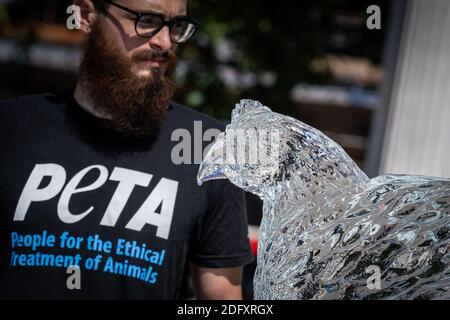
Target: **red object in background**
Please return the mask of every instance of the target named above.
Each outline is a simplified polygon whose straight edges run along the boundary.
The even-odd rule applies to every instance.
[[[255,257],[257,256],[258,240],[256,239],[250,239],[250,243],[251,249]]]
[[[258,240],[259,226],[251,225],[250,224],[248,228],[249,232],[249,236],[250,246],[253,253],[255,257],[257,256]]]

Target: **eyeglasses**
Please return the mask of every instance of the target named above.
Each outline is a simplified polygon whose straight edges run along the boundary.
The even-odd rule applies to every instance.
[[[191,18],[187,16],[180,16],[170,20],[165,19],[164,15],[156,13],[143,13],[132,10],[109,0],[103,0],[107,3],[132,14],[135,15],[135,30],[137,35],[143,38],[150,38],[157,34],[164,26],[168,26],[170,31],[170,38],[173,43],[178,44],[184,43],[192,37],[200,25]]]

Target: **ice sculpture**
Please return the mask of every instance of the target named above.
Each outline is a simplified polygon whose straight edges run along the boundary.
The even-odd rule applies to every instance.
[[[450,295],[450,180],[427,177],[400,175],[385,175],[370,179],[364,174],[339,145],[317,130],[293,118],[276,113],[256,101],[242,100],[233,111],[231,123],[216,140],[200,166],[198,177],[199,185],[208,180],[227,178],[237,186],[260,196],[264,201],[262,222],[260,227],[257,268],[254,283],[255,299],[448,299]],[[258,161],[236,161],[238,152],[248,152],[255,145],[264,151]],[[263,132],[276,132],[277,141],[267,138],[259,139]],[[245,135],[252,130],[258,132],[258,137]]]

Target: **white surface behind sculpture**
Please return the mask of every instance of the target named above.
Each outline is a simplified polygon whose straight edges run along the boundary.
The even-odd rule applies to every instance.
[[[416,174],[446,177],[450,178],[450,125],[450,92],[449,88],[450,78],[450,38],[448,34],[450,27],[450,0],[434,0],[428,1],[412,0],[408,2],[409,8],[405,23],[401,49],[399,55],[395,81],[389,110],[390,110],[380,172],[388,173]]]

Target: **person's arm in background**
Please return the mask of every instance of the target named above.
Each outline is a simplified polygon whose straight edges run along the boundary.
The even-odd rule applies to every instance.
[[[196,298],[200,300],[242,300],[242,289],[241,285],[242,279],[242,273],[243,267],[227,268],[214,269],[210,268],[203,268],[192,263],[190,264],[193,284]]]
[[[245,198],[245,193],[228,181],[220,180],[209,182],[210,191],[207,208],[199,218],[193,229],[188,257],[193,285],[196,298],[202,300],[206,299],[215,300],[239,300],[243,298],[242,285],[243,267],[253,261],[254,257],[250,247]]]

